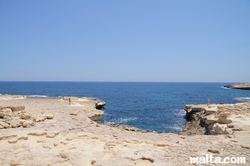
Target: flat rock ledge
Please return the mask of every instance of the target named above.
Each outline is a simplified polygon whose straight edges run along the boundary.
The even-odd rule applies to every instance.
[[[105,113],[103,111],[96,108],[96,100],[85,98],[70,97],[54,98],[29,98],[6,96],[1,95],[0,98],[0,104],[2,112],[2,120],[8,121],[10,116],[17,121],[30,120],[36,125],[2,128],[0,131],[0,166],[46,166],[50,165],[57,166],[170,166],[174,165],[189,166],[194,166],[190,162],[190,157],[203,157],[207,154],[211,154],[214,157],[230,157],[241,156],[246,158],[246,165],[250,164],[250,156],[249,151],[250,147],[249,110],[249,103],[245,103],[232,105],[186,105],[187,116],[191,122],[203,123],[208,126],[212,124],[215,131],[221,133],[217,135],[203,135],[195,134],[189,137],[189,134],[181,135],[171,133],[131,132],[139,130],[130,126],[120,125],[112,127],[93,121]],[[231,134],[224,134],[229,128],[233,131]],[[187,132],[191,131],[195,127],[191,127]],[[218,115],[214,117],[208,117],[211,115]],[[231,166],[236,164],[227,164],[227,166]],[[225,117],[226,112],[230,113]],[[207,164],[211,166],[215,164]],[[224,128],[219,125],[224,125]]]
[[[85,112],[88,117],[89,118],[93,121],[100,122],[104,114],[104,106],[107,104],[103,101],[92,98],[81,97],[69,96],[65,96],[61,98],[63,99],[62,100],[69,103],[67,104],[72,107],[79,107],[79,108],[83,107]],[[75,109],[69,113],[71,114],[69,115],[73,115],[77,116],[79,112]]]
[[[108,124],[108,126],[117,128],[125,131],[129,131],[140,132],[144,133],[149,132],[147,130],[143,130],[135,127],[124,124]]]
[[[241,83],[243,84],[237,84],[227,85],[223,86],[226,88],[235,89],[250,90],[250,83]]]

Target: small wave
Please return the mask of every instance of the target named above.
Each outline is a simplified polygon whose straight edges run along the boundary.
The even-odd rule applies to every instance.
[[[180,131],[184,129],[184,127],[182,126],[173,126],[169,128],[172,130],[170,131]]]
[[[224,86],[221,86],[221,88],[226,89],[230,89],[232,88],[228,88]]]
[[[238,97],[233,99],[236,99],[234,100],[243,101],[248,101],[246,102],[250,101],[250,97]]]
[[[127,117],[125,118],[120,118],[108,121],[104,121],[105,124],[121,124],[125,123],[129,121],[133,121],[139,119],[136,117]]]
[[[182,109],[178,110],[175,110],[174,113],[175,116],[185,116],[186,115],[186,111]]]
[[[174,125],[169,127],[170,131],[173,132],[177,133],[185,129],[186,126],[183,124],[176,124]]]
[[[43,95],[30,95],[27,97],[34,98],[47,98],[49,96]]]

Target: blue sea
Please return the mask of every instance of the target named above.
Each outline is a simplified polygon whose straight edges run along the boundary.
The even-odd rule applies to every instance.
[[[209,98],[211,103],[235,103],[239,102],[250,101],[250,90],[240,90],[223,88],[223,85],[232,84],[230,83],[177,83],[169,82],[165,83],[155,82],[0,82],[0,94],[11,94],[28,95],[31,97],[51,97],[68,96],[89,97],[104,100],[106,103],[104,116],[102,122],[106,124],[125,124],[134,126],[146,130],[154,132],[170,132],[177,133],[183,129],[184,129],[186,124],[184,108],[186,104],[206,104]]]

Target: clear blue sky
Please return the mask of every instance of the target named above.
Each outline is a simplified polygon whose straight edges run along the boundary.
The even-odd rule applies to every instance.
[[[0,0],[0,81],[141,81],[166,82],[170,81],[185,82],[250,82],[250,0],[211,0],[207,1],[199,0],[106,0],[43,0],[39,1],[33,0]]]

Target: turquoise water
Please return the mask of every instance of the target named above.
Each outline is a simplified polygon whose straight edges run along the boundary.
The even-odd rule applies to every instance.
[[[234,103],[246,101],[250,101],[250,91],[245,90],[225,89],[223,86],[231,83],[170,83],[124,82],[0,82],[0,94],[12,94],[29,95],[32,97],[40,96],[41,97],[76,96],[81,97],[91,97],[103,100],[108,104],[105,107],[105,115],[102,120],[105,124],[128,124],[146,130],[158,132],[171,132],[176,133],[184,128],[186,123],[184,116],[185,116],[185,111],[183,110],[186,104],[204,104],[209,98],[211,103]]]

